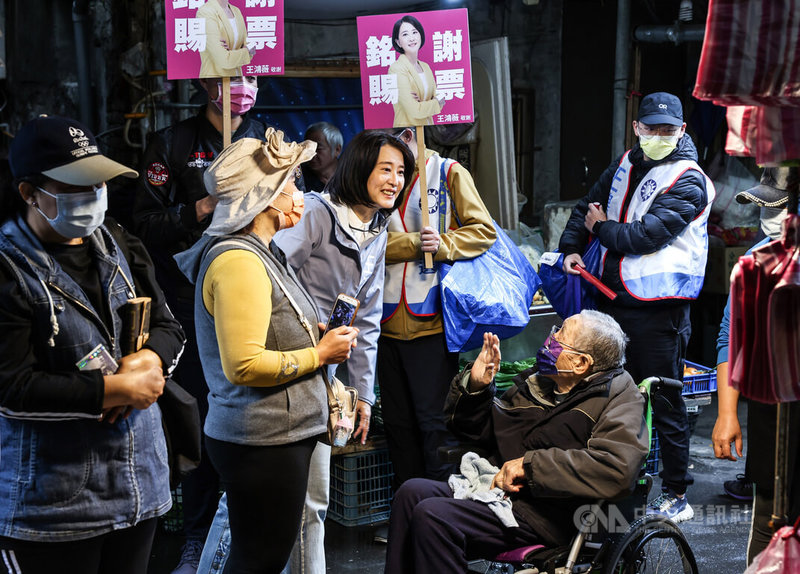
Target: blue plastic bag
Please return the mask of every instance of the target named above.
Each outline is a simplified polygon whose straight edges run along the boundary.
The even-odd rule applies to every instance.
[[[491,248],[476,258],[456,261],[451,265],[442,265],[440,270],[442,305],[445,335],[449,352],[463,352],[482,346],[484,332],[491,331],[502,340],[520,333],[529,322],[529,308],[541,282],[533,267],[505,232],[494,222],[497,238]]]
[[[568,274],[563,271],[563,265],[564,255],[556,251],[542,254],[539,272],[543,290],[555,312],[563,319],[578,313],[584,309],[596,309],[596,303],[597,289],[576,275]],[[594,238],[589,243],[582,257],[587,271],[598,278],[600,269],[600,241]]]

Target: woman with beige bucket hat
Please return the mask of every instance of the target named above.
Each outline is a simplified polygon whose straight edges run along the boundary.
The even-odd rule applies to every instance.
[[[281,132],[268,128],[264,141],[242,138],[224,150],[203,176],[207,191],[219,201],[203,238],[190,249],[175,256],[181,269],[196,286],[195,315],[198,345],[209,390],[209,410],[204,429],[209,456],[227,493],[232,543],[225,572],[252,571],[280,573],[288,558],[299,527],[307,484],[309,463],[315,444],[325,435],[328,406],[321,367],[347,360],[359,330],[342,326],[321,336],[315,305],[290,268],[282,251],[271,241],[276,232],[295,225],[303,215],[303,194],[294,186],[300,164],[314,157],[315,142],[286,143]]]

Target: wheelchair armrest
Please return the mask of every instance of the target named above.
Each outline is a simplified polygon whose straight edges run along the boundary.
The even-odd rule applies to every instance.
[[[450,445],[440,446],[437,451],[437,455],[439,460],[444,463],[450,463],[457,464],[461,462],[463,455],[469,452],[474,452],[482,457],[488,456],[488,452],[478,445],[466,443],[461,443],[454,445]]]

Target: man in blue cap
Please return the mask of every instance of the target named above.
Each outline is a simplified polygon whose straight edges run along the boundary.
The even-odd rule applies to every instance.
[[[707,220],[715,193],[713,184],[698,165],[696,148],[686,132],[680,99],[670,93],[658,92],[643,97],[633,128],[639,142],[613,162],[575,207],[560,240],[559,249],[564,255],[564,270],[577,275],[577,266],[583,266],[582,255],[591,234],[601,242],[601,280],[618,294],[613,302],[603,297],[598,300],[598,308],[616,319],[630,339],[626,354],[626,368],[637,382],[649,376],[662,376],[682,380],[685,354],[691,331],[689,312],[690,302],[698,296],[703,284],[707,255]],[[684,494],[693,480],[688,471],[689,451],[689,428],[685,404],[679,391],[663,390],[653,399],[654,421],[659,438],[662,463],[662,493],[648,506],[648,513],[661,514],[677,522],[691,519],[695,515]]]

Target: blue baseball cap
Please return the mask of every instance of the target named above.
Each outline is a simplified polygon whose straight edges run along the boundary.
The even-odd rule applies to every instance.
[[[63,117],[42,115],[30,121],[19,130],[11,143],[8,160],[14,178],[22,178],[42,174],[54,180],[71,185],[82,186],[95,185],[120,175],[131,178],[138,177],[136,171],[105,156],[100,152],[95,137],[88,128],[74,119]]]
[[[674,95],[664,92],[657,92],[645,96],[641,101],[638,113],[638,121],[650,126],[661,124],[680,126],[684,123],[682,105],[679,99]]]

